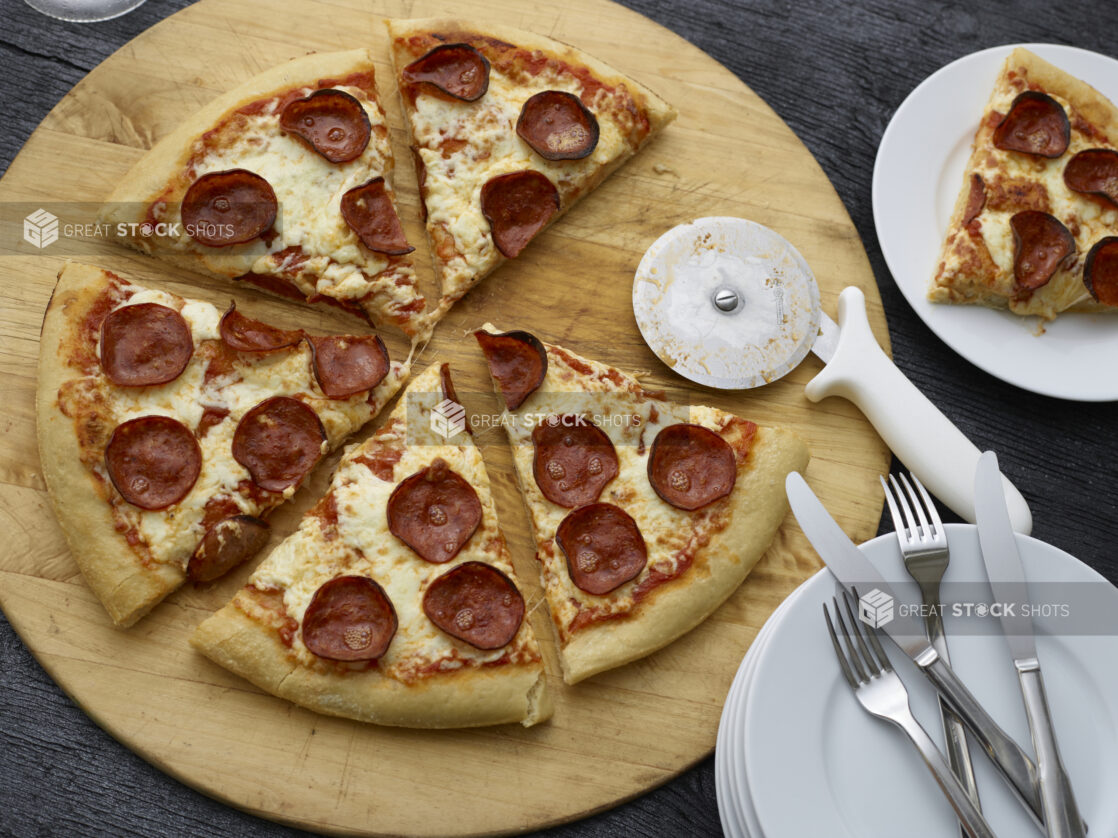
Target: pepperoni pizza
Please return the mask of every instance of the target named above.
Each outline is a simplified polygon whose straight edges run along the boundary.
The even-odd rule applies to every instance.
[[[929,293],[931,301],[978,304],[1051,319],[1066,310],[1118,313],[1118,109],[1097,91],[1023,48],[1016,48],[1005,61],[981,121]]]
[[[390,360],[382,341],[375,335],[317,337],[252,320],[232,306],[224,313],[210,304],[142,287],[99,268],[69,263],[62,270],[45,316],[41,342],[37,398],[38,439],[44,478],[61,527],[87,581],[118,625],[129,626],[186,580],[210,581],[258,551],[269,538],[263,515],[292,496],[318,461],[379,412],[407,376],[407,366]]]
[[[498,522],[482,456],[465,431],[440,435],[431,430],[432,410],[446,399],[455,399],[448,368],[433,366],[413,381],[382,428],[342,458],[326,495],[303,519],[298,530],[268,555],[233,601],[199,626],[191,642],[211,659],[274,694],[320,712],[388,725],[435,728],[474,726],[518,721],[528,726],[547,719],[551,712],[541,656]]]
[[[372,58],[366,50],[309,55],[266,71],[210,103],[156,145],[136,163],[109,198],[101,219],[122,242],[169,262],[210,275],[244,281],[271,292],[301,300],[328,302],[414,335],[423,328],[424,297],[418,290],[403,229],[396,213],[392,190],[393,158],[384,114],[378,99]]]
[[[502,420],[512,444],[516,473],[532,519],[543,583],[558,641],[565,679],[569,684],[644,656],[670,643],[709,616],[739,585],[768,548],[787,511],[782,479],[792,470],[803,470],[809,460],[806,445],[791,432],[765,427],[711,407],[676,405],[641,387],[635,378],[520,331],[497,334],[488,324],[475,334],[487,359],[495,387],[508,409]]]
[[[508,27],[478,26],[456,20],[425,19],[388,22],[400,93],[409,124],[432,256],[441,287],[440,314],[506,259],[515,258],[532,239],[639,150],[676,116],[674,110],[651,91],[583,52],[548,38]]]

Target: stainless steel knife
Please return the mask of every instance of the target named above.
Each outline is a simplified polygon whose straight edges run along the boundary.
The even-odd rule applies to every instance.
[[[1036,767],[1023,751],[989,715],[946,663],[942,660],[929,640],[922,622],[910,613],[894,607],[892,619],[879,626],[913,660],[964,722],[1037,823],[1043,830],[1042,807],[1038,792]],[[801,528],[830,571],[842,585],[853,593],[854,588],[869,598],[884,602],[883,597],[874,595],[875,590],[896,601],[894,589],[836,523],[799,473],[793,472],[786,478],[786,491],[793,512]]]
[[[980,456],[975,477],[976,516],[981,550],[995,602],[1006,605],[999,617],[1018,675],[1037,761],[1040,797],[1043,819],[1049,838],[1083,838],[1085,832],[1068,776],[1061,759],[1054,732],[1036,648],[1032,618],[1024,612],[1030,603],[1028,588],[1003,494],[1001,475],[995,453],[988,450]]]

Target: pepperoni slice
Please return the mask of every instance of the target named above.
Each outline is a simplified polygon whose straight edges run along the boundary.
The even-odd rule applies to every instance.
[[[364,246],[370,250],[390,255],[402,255],[413,251],[414,247],[408,245],[401,223],[387,191],[384,177],[377,177],[362,185],[349,190],[341,198],[341,212],[347,224],[357,235]]]
[[[220,320],[219,331],[222,341],[233,350],[244,352],[269,352],[296,345],[303,337],[303,330],[282,330],[260,321],[248,317],[236,311],[236,306],[233,302]]]
[[[1035,290],[1045,285],[1065,261],[1075,253],[1076,248],[1074,238],[1064,225],[1050,214],[1037,211],[1025,211],[1016,214],[1010,219],[1015,245],[1014,274],[1016,284],[1020,289]]]
[[[402,73],[402,79],[405,84],[425,83],[458,100],[470,102],[478,100],[486,93],[489,83],[489,62],[476,48],[464,43],[439,45],[420,58],[405,67]]]
[[[647,465],[648,479],[655,492],[666,502],[675,507],[689,511],[696,510],[730,494],[735,484],[737,468],[733,449],[720,435],[704,427],[692,424],[680,423],[663,428],[657,435],[650,449]]]
[[[1070,140],[1070,125],[1066,112],[1056,100],[1046,94],[1035,91],[1024,91],[1015,98],[1007,114],[994,130],[993,144],[1000,149],[1025,153],[1051,158],[1059,157],[1067,150]]]
[[[554,161],[584,158],[592,153],[599,139],[599,127],[596,118],[582,103],[579,97],[564,91],[550,90],[538,93],[528,99],[522,107],[516,126],[516,133],[543,158]]]
[[[368,145],[371,133],[371,125],[366,111],[355,97],[343,91],[332,89],[319,89],[306,98],[292,101],[283,110],[280,117],[280,125],[282,129],[295,135],[308,144],[323,157],[333,163],[349,162],[360,156]]]
[[[210,527],[188,562],[187,571],[188,578],[196,582],[207,582],[218,578],[258,552],[268,542],[270,527],[268,523],[254,516],[238,514],[219,521]]]
[[[278,203],[273,189],[263,177],[244,169],[234,169],[203,175],[190,186],[183,199],[181,210],[182,219],[188,233],[194,240],[205,246],[222,247],[248,242],[270,229],[276,219]]]
[[[304,614],[302,624],[302,639],[306,648],[318,657],[339,661],[362,661],[379,659],[387,650],[397,630],[398,622],[395,610],[384,589],[371,578],[353,575],[337,577],[326,582],[315,592]]]
[[[984,209],[987,199],[984,180],[980,174],[972,173],[968,197],[962,220],[962,226],[967,227]]]
[[[647,563],[647,550],[645,542],[634,519],[619,507],[605,503],[595,503],[575,510],[566,516],[557,528],[556,539],[566,558],[569,575],[577,587],[593,595],[605,595],[638,576]]]
[[[547,499],[566,508],[574,508],[596,501],[604,487],[619,473],[619,460],[610,438],[587,418],[572,413],[561,416],[550,416],[533,430],[532,436],[534,447],[533,471],[536,483]]]
[[[1118,236],[1109,236],[1098,241],[1090,250],[1084,264],[1084,283],[1095,300],[1106,305],[1118,306]]]
[[[525,615],[525,604],[522,596],[513,582],[497,568],[480,561],[470,561],[454,567],[434,580],[424,594],[422,604],[424,612],[433,623],[446,633],[481,650],[493,650],[505,646],[516,636]]]
[[[1068,188],[1081,193],[1096,195],[1107,199],[1118,206],[1118,152],[1108,149],[1088,149],[1075,154],[1065,167],[1064,179]]]
[[[508,258],[515,258],[536,234],[546,225],[559,209],[560,201],[557,189],[546,176],[536,170],[523,170],[491,178],[481,189],[481,207],[483,215],[490,225],[494,242],[500,252]]]
[[[181,501],[194,485],[201,471],[202,457],[198,443],[190,429],[173,418],[159,415],[146,415],[128,421],[116,427],[105,450],[105,463],[110,480],[124,499],[135,506],[150,510],[162,509]]]
[[[190,328],[180,313],[166,306],[154,303],[140,303],[121,307],[108,314],[102,322],[100,341],[101,367],[108,379],[119,386],[146,386],[164,384],[177,378],[187,366],[193,354],[194,346]]]
[[[287,396],[277,396],[262,401],[247,412],[237,425],[232,442],[232,453],[237,462],[248,470],[255,484],[268,491],[280,492],[298,484],[320,459],[326,434],[321,421],[313,409],[303,402]]]
[[[359,336],[329,336],[308,338],[312,348],[314,374],[323,392],[329,399],[342,399],[376,387],[387,375],[390,367],[388,354],[382,339],[376,335]]]
[[[534,335],[523,331],[514,331],[498,334],[493,334],[480,330],[474,334],[486,358],[491,374],[498,386],[509,410],[515,410],[541,385],[546,375],[548,364],[546,348]]]
[[[390,531],[425,560],[434,563],[442,563],[454,558],[478,528],[482,518],[482,507],[475,490],[465,479],[451,469],[443,459],[437,457],[427,468],[404,479],[390,495],[387,506],[387,518]]]

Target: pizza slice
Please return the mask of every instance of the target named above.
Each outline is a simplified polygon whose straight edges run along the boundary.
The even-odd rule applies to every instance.
[[[640,658],[672,642],[707,618],[741,583],[768,548],[786,514],[785,475],[805,468],[809,457],[805,444],[789,431],[764,427],[712,407],[676,405],[641,387],[632,376],[519,331],[498,333],[489,324],[475,334],[487,359],[496,390],[508,409],[501,419],[509,435],[519,483],[532,520],[544,588],[556,633],[565,679],[569,684]]]
[[[1064,310],[1118,313],[1118,109],[1096,90],[1025,49],[1017,48],[1006,58],[982,117],[928,295],[933,302],[978,304],[1051,320]]]
[[[432,366],[413,381],[382,428],[362,444],[347,451],[324,498],[303,518],[299,529],[270,554],[231,603],[200,624],[191,643],[211,659],[267,691],[316,711],[386,725],[434,728],[477,726],[518,721],[529,727],[552,714],[541,656],[498,522],[483,459],[466,431],[452,424],[432,431],[433,410],[448,399],[456,400],[447,365]]]
[[[214,100],[161,140],[135,164],[108,199],[100,218],[119,241],[165,261],[213,276],[245,281],[267,291],[299,300],[330,303],[368,318],[375,325],[391,324],[412,336],[422,329],[425,301],[418,288],[392,191],[393,157],[384,113],[379,102],[372,59],[366,49],[347,52],[309,55],[270,69]]]
[[[281,330],[248,317],[232,306],[225,313],[210,304],[143,287],[94,266],[64,265],[45,317],[41,338],[37,398],[38,441],[44,477],[58,520],[84,577],[118,626],[129,626],[186,580],[211,581],[256,552],[269,539],[265,513],[291,497],[321,458],[375,416],[399,388],[408,371],[405,365],[391,360],[377,335],[316,337],[297,330]]]
[[[651,91],[590,56],[559,41],[516,29],[441,19],[388,21],[398,84],[411,135],[432,258],[442,290],[440,314],[506,259],[516,257],[531,240],[631,157],[675,117],[675,111]]]

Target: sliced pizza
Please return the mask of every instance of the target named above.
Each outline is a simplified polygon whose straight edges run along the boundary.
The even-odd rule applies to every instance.
[[[401,98],[409,125],[432,257],[442,290],[441,313],[505,260],[516,257],[529,242],[631,157],[675,117],[675,111],[647,88],[581,51],[552,39],[516,29],[446,19],[390,20],[389,29]]]
[[[282,330],[249,318],[232,306],[224,313],[213,305],[144,287],[96,267],[68,263],[61,271],[42,327],[37,398],[38,441],[44,477],[58,520],[82,573],[117,625],[129,626],[186,580],[210,581],[258,551],[269,538],[264,514],[291,497],[321,458],[375,416],[399,388],[408,371],[405,365],[391,360],[377,335],[312,337],[299,330]]]
[[[998,76],[975,137],[962,188],[953,211],[928,295],[935,302],[978,304],[1050,320],[1065,310],[1118,313],[1118,108],[1090,86],[1021,47],[1010,53]]]
[[[303,519],[298,530],[271,552],[231,603],[200,624],[191,642],[209,658],[274,694],[316,711],[386,725],[434,728],[478,726],[518,721],[527,726],[547,719],[551,712],[541,656],[498,522],[483,459],[465,429],[443,424],[432,430],[432,411],[447,399],[455,399],[448,368],[433,366],[413,381],[381,429],[363,443],[347,451],[325,496]]]
[[[392,186],[393,157],[384,113],[379,102],[372,59],[366,49],[337,53],[308,55],[262,73],[206,105],[144,155],[118,185],[102,211],[102,220],[120,241],[163,260],[205,274],[248,282],[262,289],[299,300],[328,302],[366,317],[376,324],[392,324],[412,336],[423,327],[424,299],[416,283],[408,244],[395,208]]]
[[[805,443],[788,431],[762,426],[712,407],[676,405],[641,387],[632,376],[519,331],[498,333],[488,324],[476,336],[487,359],[497,393],[507,406],[501,421],[511,440],[517,477],[532,520],[544,588],[556,633],[565,679],[569,684],[640,658],[672,642],[707,618],[743,581],[771,543],[788,509],[782,483],[789,472],[803,470],[809,458]]]

